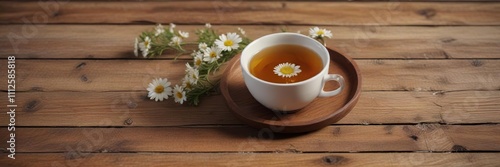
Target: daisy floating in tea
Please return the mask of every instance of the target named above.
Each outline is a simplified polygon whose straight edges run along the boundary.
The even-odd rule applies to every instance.
[[[287,63],[282,63],[274,67],[274,73],[278,75],[279,76],[289,78],[296,76],[302,71],[300,68],[300,66],[290,63],[286,62]]]
[[[256,77],[262,80],[275,83],[287,84],[299,82],[306,80],[320,73],[323,66],[322,60],[317,53],[312,50],[302,46],[290,44],[278,44],[280,45],[271,46],[264,49],[259,52],[250,60],[249,67],[249,72]]]

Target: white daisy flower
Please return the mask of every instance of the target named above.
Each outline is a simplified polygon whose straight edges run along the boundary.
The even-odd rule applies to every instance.
[[[182,87],[187,91],[189,91],[193,89],[193,86],[197,84],[194,79],[190,78],[191,77],[187,75],[183,78],[182,83]]]
[[[278,76],[290,78],[291,77],[296,76],[301,72],[300,67],[300,66],[290,63],[286,62],[287,63],[282,63],[274,67],[274,73],[278,75]]]
[[[238,27],[238,29],[241,35],[242,34],[244,37],[246,34],[246,33],[242,28]]]
[[[215,41],[215,45],[216,43],[218,47],[224,51],[230,51],[234,49],[238,49],[239,45],[238,45],[242,40],[238,34],[234,33],[227,33],[227,35],[223,34]]]
[[[158,79],[154,79],[149,85],[147,89],[149,91],[148,96],[150,99],[154,99],[156,101],[163,101],[163,99],[168,99],[169,96],[172,96],[172,88],[170,87],[171,83],[165,78],[165,79],[160,78]]]
[[[171,42],[168,44],[171,46],[180,46],[180,45],[182,42],[182,38],[177,36],[173,36],[175,37],[172,37]]]
[[[212,27],[210,23],[206,23],[205,26],[207,28],[211,28]]]
[[[155,26],[155,36],[157,36],[165,32],[165,31],[164,27],[160,24],[158,24],[156,28]]]
[[[213,46],[209,48],[207,48],[204,52],[204,56],[203,60],[207,62],[211,63],[218,60],[221,56],[222,49],[218,48],[220,47]]]
[[[138,47],[139,43],[138,38],[135,38],[134,49],[134,53],[135,57],[138,57],[138,51],[139,47],[138,49],[139,45]]]
[[[187,63],[185,64],[186,68],[185,72],[188,73],[193,70],[195,69],[188,63]]]
[[[194,57],[198,54],[196,53],[200,51],[192,50],[194,51],[190,54],[193,58]]]
[[[139,47],[142,52],[143,57],[147,57],[147,56],[149,52],[150,47],[151,49],[151,40],[147,35],[144,39],[144,42],[139,43]]]
[[[178,32],[180,37],[186,39],[184,38],[188,38],[189,37],[189,33],[188,32],[184,32],[179,30]]]
[[[200,42],[198,46],[200,50],[206,50],[208,46],[207,44],[202,42],[201,44]]]
[[[321,29],[318,27],[312,27],[314,28],[310,28],[309,33],[309,35],[313,38],[324,38],[322,37],[332,38],[332,34],[330,30],[322,29]]]
[[[171,23],[170,24],[169,31],[172,33],[174,33],[174,28],[177,26],[175,24]]]
[[[183,104],[183,102],[187,100],[186,95],[186,93],[181,86],[177,85],[176,84],[173,91],[173,95],[175,98],[175,102],[178,103]]]
[[[200,67],[203,61],[203,54],[201,52],[197,52],[193,59],[194,63],[193,61],[194,67],[198,68],[199,67]]]
[[[193,79],[194,81],[192,82],[197,82],[199,78],[199,70],[194,68],[193,67],[188,64],[190,63],[186,63],[186,75],[190,77],[189,78]]]
[[[189,80],[191,79],[185,78],[182,80],[182,88],[183,86],[186,91],[191,91],[193,86]]]

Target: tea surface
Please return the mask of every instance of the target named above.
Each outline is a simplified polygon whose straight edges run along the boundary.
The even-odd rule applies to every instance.
[[[283,45],[277,45],[266,48],[256,54],[250,62],[249,67],[250,73],[258,78],[269,82],[278,83],[293,83],[306,80],[320,73],[323,67],[321,58],[314,51],[302,46],[285,44]],[[289,65],[300,66],[294,68]]]

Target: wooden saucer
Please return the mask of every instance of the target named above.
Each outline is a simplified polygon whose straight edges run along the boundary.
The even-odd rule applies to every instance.
[[[338,121],[342,118],[354,107],[358,100],[361,92],[361,77],[360,72],[356,64],[352,59],[333,50],[328,49],[331,59],[329,73],[339,74],[343,76],[346,84],[343,92],[336,96],[316,99],[310,104],[304,108],[290,114],[275,112],[265,107],[253,98],[246,86],[243,79],[240,62],[241,55],[235,56],[228,64],[221,79],[220,85],[221,91],[231,112],[237,117],[253,127],[260,128],[267,128],[273,132],[284,133],[298,133],[316,130],[322,128]],[[334,82],[328,82],[325,87],[325,90],[332,90],[338,88],[338,83]]]

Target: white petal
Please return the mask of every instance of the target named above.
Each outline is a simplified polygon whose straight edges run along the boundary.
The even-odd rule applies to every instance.
[[[134,53],[135,57],[138,57],[138,46],[139,48],[138,44],[139,46],[138,38],[135,38],[134,49]]]

